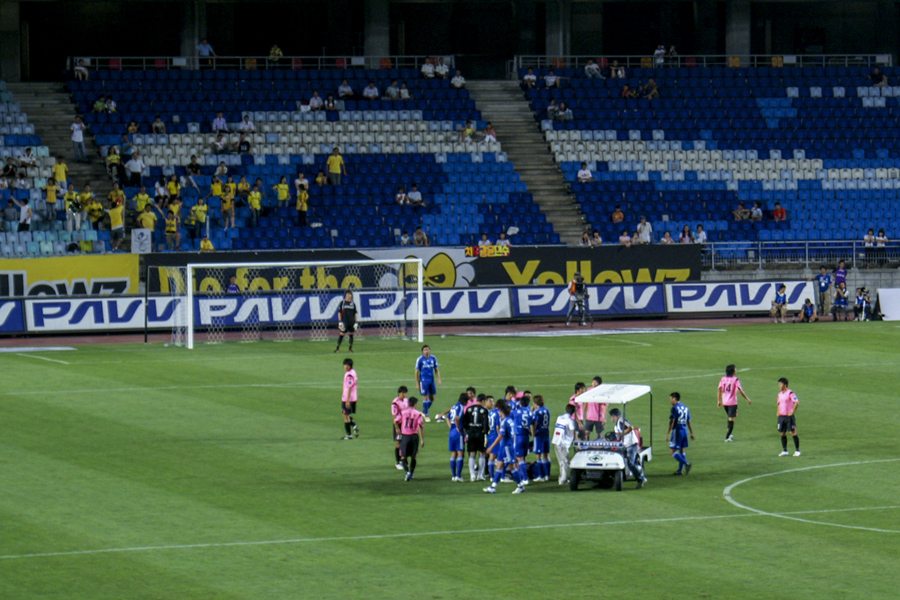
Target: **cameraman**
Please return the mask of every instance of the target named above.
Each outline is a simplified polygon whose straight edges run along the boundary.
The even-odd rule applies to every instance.
[[[571,318],[577,307],[580,312],[580,322],[581,326],[585,326],[585,301],[589,296],[584,278],[581,275],[580,271],[575,271],[573,280],[569,283],[568,290],[570,295],[569,304],[569,308],[566,319],[566,326],[570,325]]]

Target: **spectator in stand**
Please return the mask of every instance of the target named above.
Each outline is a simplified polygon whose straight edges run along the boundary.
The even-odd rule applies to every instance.
[[[46,195],[45,199],[48,211],[53,211],[52,213],[55,219],[55,211],[56,205],[60,191],[60,189],[53,178],[49,178],[46,186],[42,188]]]
[[[592,242],[590,234],[587,232],[583,232],[580,240],[579,245],[583,247],[592,247]]]
[[[13,180],[17,177],[18,173],[18,167],[15,163],[12,157],[8,157],[2,171],[2,176],[9,180]]]
[[[125,163],[124,167],[126,174],[128,177],[128,186],[135,187],[139,186],[141,182],[141,176],[147,166],[142,160],[138,153],[134,153],[129,161]]]
[[[296,195],[296,203],[295,207],[297,211],[297,216],[296,223],[298,227],[303,227],[307,226],[307,219],[309,195],[308,191],[309,187],[309,183],[303,172],[299,172],[294,182]]]
[[[111,146],[107,152],[106,161],[106,166],[108,174],[114,181],[121,181],[123,178],[123,166],[121,162],[121,157],[116,146]]]
[[[509,241],[505,232],[501,232],[498,239],[495,243],[496,246],[511,246],[511,242]]]
[[[243,134],[250,134],[255,133],[256,129],[254,124],[251,119],[249,114],[244,114],[243,118],[238,127],[239,132]]]
[[[325,104],[323,100],[319,95],[318,90],[314,90],[311,97],[307,103],[309,110],[314,111],[318,111],[323,110]],[[329,98],[333,98],[331,95]]]
[[[19,190],[27,190],[31,188],[31,185],[29,181],[25,179],[25,177],[20,173],[15,182],[15,188]]]
[[[286,207],[290,199],[290,188],[286,176],[282,176],[277,184],[272,188],[276,193],[276,199],[279,208]]]
[[[119,152],[123,163],[127,163],[132,157],[135,152],[134,148],[131,144],[128,135],[123,134],[120,139]]]
[[[591,242],[592,247],[597,247],[602,246],[603,240],[600,234],[599,230],[595,229],[592,231]]]
[[[405,82],[401,84],[400,95],[400,100],[413,100],[414,97],[409,90]]]
[[[466,79],[462,76],[461,72],[458,68],[455,72],[455,76],[451,80],[451,86],[456,89],[464,89],[466,86]]]
[[[430,246],[430,241],[426,233],[423,231],[421,226],[417,226],[414,232],[413,239],[415,246],[420,247],[425,247]]]
[[[224,184],[221,198],[222,228],[226,231],[235,226],[235,212],[234,207],[237,187],[233,182],[232,178],[229,176],[229,183]]]
[[[671,237],[671,235],[669,231],[665,231],[660,241],[661,244],[675,244],[675,240]]]
[[[160,115],[156,115],[155,119],[151,125],[151,131],[156,134],[167,134],[166,126],[162,119]]]
[[[219,111],[216,117],[213,121],[211,126],[213,133],[229,133],[229,129],[226,121],[221,111]]]
[[[111,202],[109,207],[105,212],[109,215],[112,249],[113,252],[118,252],[125,236],[124,217],[125,204],[123,195],[123,201],[119,203]]]
[[[759,202],[754,202],[754,204],[750,211],[750,220],[758,221],[763,219],[763,213],[761,205]]]
[[[73,146],[76,162],[80,162],[89,163],[84,142],[84,135],[88,127],[83,122],[81,116],[75,116],[75,122],[70,126],[71,134],[71,139]]]
[[[327,159],[326,164],[328,171],[328,180],[331,185],[341,185],[342,181],[342,176],[346,176],[347,174],[345,163],[343,158],[340,153],[339,149],[336,145],[333,149],[333,154]]]
[[[555,120],[559,111],[559,107],[556,102],[556,98],[551,98],[546,109],[547,117],[548,119]]]
[[[183,187],[184,186],[188,185],[199,191],[199,188],[194,177],[199,177],[202,173],[202,167],[197,160],[197,156],[192,154],[189,164],[185,167],[186,175],[181,179]]]
[[[89,219],[92,229],[97,230],[102,230],[102,220],[105,213],[103,207],[92,192],[89,184],[86,184],[83,191],[79,195],[79,200],[85,211]]]
[[[666,51],[664,45],[660,44],[654,52],[653,59],[654,68],[663,68],[665,64]]]
[[[106,95],[102,95],[93,103],[93,112],[102,113],[108,112],[106,100]]]
[[[338,98],[341,100],[349,100],[354,98],[355,94],[353,89],[349,84],[347,79],[343,79],[341,85],[337,88]]]
[[[425,205],[421,192],[418,189],[417,183],[413,183],[410,191],[408,194],[408,200],[410,204],[416,207],[424,207]]]
[[[320,169],[317,173],[315,180],[316,183],[320,188],[328,183],[328,179],[324,171]]]
[[[487,122],[483,134],[483,141],[486,143],[497,143],[497,136],[496,131],[494,127],[491,122]]]
[[[56,161],[52,168],[53,176],[58,185],[64,188],[67,186],[68,176],[68,168],[62,156],[57,156]]]
[[[472,121],[465,121],[465,125],[460,134],[460,142],[473,142],[475,139],[476,130]]]
[[[244,203],[247,200],[251,191],[251,187],[250,184],[246,178],[246,176],[241,176],[240,180],[237,185],[236,200],[236,204],[239,197]]]
[[[594,181],[592,173],[588,167],[587,162],[582,162],[580,170],[577,173],[577,181],[580,183],[586,183]]]
[[[126,135],[132,135],[140,132],[139,127],[135,121],[130,121],[126,129]]]
[[[226,139],[222,134],[217,134],[215,141],[211,145],[211,151],[215,154],[228,154],[233,152],[232,145],[228,143]]]
[[[886,247],[889,240],[885,233],[885,229],[879,229],[878,233],[875,239],[876,247],[882,248]]]
[[[16,227],[19,216],[19,212],[14,205],[13,201],[11,198],[7,203],[6,207],[3,212],[4,230],[9,231],[13,231]]]
[[[117,104],[111,95],[107,99],[106,108],[108,113],[115,113],[117,110]]]
[[[628,84],[625,84],[622,89],[620,93],[620,97],[628,99],[634,99],[639,97],[637,90],[632,90]]]
[[[86,66],[83,59],[78,59],[77,64],[74,70],[76,80],[81,81],[88,81],[90,78],[90,73]]]
[[[735,221],[741,221],[750,219],[751,212],[744,207],[743,203],[739,203],[737,208],[732,212]]]
[[[139,192],[132,199],[136,215],[143,213],[147,205],[152,203],[151,197],[147,194],[145,186],[141,186]]]
[[[400,235],[399,242],[401,247],[407,247],[413,245],[412,239],[407,231],[403,231],[401,237]]]
[[[559,88],[561,83],[561,77],[556,76],[554,70],[550,69],[547,74],[543,77],[546,88]]]
[[[449,66],[445,64],[445,59],[441,56],[434,67],[434,72],[435,78],[445,79],[449,77],[450,70]]]
[[[167,249],[171,251],[176,250],[180,250],[181,235],[179,231],[179,218],[171,209],[166,213],[165,220],[165,236]]]
[[[380,99],[380,94],[378,89],[376,86],[374,81],[370,81],[367,86],[363,91],[362,95],[364,99],[372,101]]]
[[[19,156],[18,161],[19,169],[23,176],[28,177],[29,169],[34,169],[37,163],[36,158],[32,151],[31,147],[25,149],[25,152]]]
[[[642,94],[644,99],[659,99],[659,90],[658,86],[653,78],[649,78],[647,83],[642,88]]]
[[[636,230],[638,239],[633,241],[642,244],[649,244],[653,242],[653,229],[651,224],[647,220],[645,216],[641,216]]]
[[[208,236],[204,235],[201,241],[199,252],[204,253],[215,252],[215,248],[211,241],[209,240]]]
[[[393,79],[390,84],[385,91],[385,97],[390,100],[400,100],[400,89],[398,81],[395,79]]]
[[[165,177],[161,175],[154,186],[154,196],[157,204],[163,209],[167,208],[169,201]]]
[[[874,230],[870,228],[866,234],[863,239],[865,247],[874,247],[875,243],[875,239]]]
[[[191,216],[194,226],[193,236],[195,240],[203,236],[203,231],[206,226],[208,208],[203,197],[197,199],[197,204],[191,208]]]
[[[273,44],[270,50],[269,58],[269,62],[275,67],[279,66],[279,61],[283,56],[283,52],[277,44]]]
[[[478,243],[479,248],[480,247],[485,247],[492,246],[493,244],[486,233],[482,233],[481,238]]]
[[[172,202],[176,200],[181,201],[181,194],[180,196],[181,186],[176,175],[172,174],[166,186],[168,195],[169,201]]]
[[[148,203],[143,210],[137,217],[136,221],[138,227],[148,229],[149,228],[152,242],[155,242],[155,231],[157,220],[157,216],[152,212],[155,210],[161,214],[162,214],[158,207],[154,206],[152,203]]]
[[[874,87],[883,87],[887,86],[888,82],[887,77],[882,73],[878,67],[875,67],[872,72],[868,77]]]
[[[252,154],[252,146],[250,142],[246,137],[246,135],[242,133],[239,138],[237,145],[237,150],[239,154]]]
[[[670,64],[674,67],[678,67],[679,65],[678,54],[675,45],[671,45],[667,53],[669,60]]]
[[[399,186],[397,192],[395,196],[395,201],[400,205],[405,205],[409,204],[409,200],[408,196],[405,191],[403,186]]]
[[[613,78],[625,79],[625,68],[619,65],[618,61],[614,60],[610,68],[610,77]]]
[[[632,241],[631,236],[630,236],[627,228],[622,230],[622,231],[619,237],[619,244],[627,247],[631,245]]]
[[[686,244],[694,243],[694,238],[691,233],[689,225],[685,225],[683,228],[679,238],[679,243]],[[702,227],[701,225],[697,227]]]
[[[7,178],[4,176],[0,175],[0,190],[6,190],[10,189],[10,187]]]
[[[537,82],[537,78],[534,73],[533,68],[528,68],[527,73],[523,77],[521,87],[527,90],[535,87]]]
[[[773,212],[773,220],[778,221],[786,221],[786,213],[785,209],[781,206],[779,202],[776,202]]]
[[[227,176],[229,171],[227,166],[225,162],[221,161],[213,174],[221,179]]]
[[[561,102],[555,118],[555,120],[560,121],[569,121],[573,120],[573,114],[571,110],[567,106],[565,102]]]
[[[17,232],[30,231],[30,225],[33,218],[34,214],[29,204],[29,200],[26,196],[21,202],[14,198],[11,199],[15,205],[19,207],[19,215]]]
[[[426,57],[425,61],[421,67],[420,71],[423,77],[427,79],[431,79],[435,77],[435,67],[430,57]]]
[[[847,290],[845,281],[842,281],[836,284],[835,288],[833,308],[833,317],[834,321],[840,320],[840,316],[843,315],[843,320],[847,321],[849,317],[849,294]]]
[[[112,190],[108,194],[108,199],[110,206],[120,205],[124,205],[126,199],[124,191],[119,186],[118,182],[114,182]]]
[[[253,228],[257,227],[259,215],[262,208],[262,195],[260,191],[261,187],[257,184],[254,184],[251,192],[248,197],[248,203],[251,210],[251,224]]]
[[[337,101],[332,94],[329,94],[323,105],[324,110],[328,112],[339,111],[340,109],[340,105],[338,101]]]
[[[624,214],[621,209],[620,205],[616,205],[614,211],[611,216],[611,221],[616,224],[624,222]]]
[[[212,58],[218,57],[217,56],[213,48],[209,43],[205,37],[197,47],[196,55],[202,60],[199,61],[201,69],[205,67],[212,68],[213,64]]]
[[[586,66],[584,68],[585,76],[592,79],[595,78],[603,79],[604,78],[600,68],[593,59],[588,59]]]

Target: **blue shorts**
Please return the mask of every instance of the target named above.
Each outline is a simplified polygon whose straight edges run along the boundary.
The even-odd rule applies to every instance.
[[[518,458],[525,458],[529,451],[529,435],[523,435],[521,436],[516,436],[515,443],[515,456]]]
[[[432,395],[432,396],[436,394],[436,388],[434,380],[430,381],[422,380],[420,393],[424,396],[427,395]]]
[[[669,443],[669,449],[683,449],[688,447],[688,433],[686,428],[681,427],[677,427],[672,431]]]
[[[499,449],[497,459],[505,464],[511,464],[515,463],[515,453],[514,449],[513,444],[503,444]]]
[[[486,448],[490,448],[491,446],[496,440],[498,436],[496,433],[493,433],[488,436]],[[501,448],[499,445],[494,447],[490,452],[498,456],[499,456]]]
[[[465,450],[464,443],[464,439],[457,430],[452,430],[449,432],[448,447],[449,452],[461,452]]]
[[[533,441],[533,452],[538,455],[543,454],[549,454],[550,450],[549,451],[550,442],[549,431],[545,434],[540,434],[536,435]]]

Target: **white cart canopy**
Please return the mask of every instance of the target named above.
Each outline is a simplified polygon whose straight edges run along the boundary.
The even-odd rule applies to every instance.
[[[587,390],[586,392],[576,398],[576,402],[585,403],[626,404],[634,400],[638,399],[651,392],[651,387],[647,385],[617,384],[601,384],[601,385]]]

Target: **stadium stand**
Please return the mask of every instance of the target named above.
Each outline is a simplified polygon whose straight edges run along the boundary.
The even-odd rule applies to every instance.
[[[196,155],[203,166],[201,176],[193,178],[200,188],[182,187],[186,211],[210,191],[212,176],[222,161],[237,182],[244,175],[251,184],[260,178],[268,210],[252,228],[248,207],[237,208],[236,227],[226,231],[220,226],[221,204],[218,198],[210,198],[211,237],[217,249],[266,249],[395,246],[401,234],[421,224],[436,245],[475,245],[483,231],[493,238],[512,226],[521,230],[512,243],[531,244],[559,243],[559,238],[538,208],[498,143],[462,142],[459,133],[468,119],[484,127],[468,91],[451,88],[448,80],[422,80],[415,69],[294,69],[290,70],[182,70],[98,71],[92,81],[71,81],[67,84],[103,150],[119,144],[129,122],[136,122],[140,131],[128,138],[148,166],[141,181],[151,190],[161,176],[184,176],[191,156]],[[311,111],[306,103],[316,89],[322,97],[332,94],[345,78],[358,95],[370,80],[383,92],[394,78],[409,85],[411,100],[343,100],[338,111]],[[211,123],[220,110],[234,132],[245,114],[250,116],[256,132],[248,135],[253,154],[214,154],[210,146],[215,139]],[[294,197],[287,207],[277,207],[272,189],[284,175],[291,184],[299,171],[311,182],[307,228],[295,226]],[[312,182],[334,148],[339,147],[349,173],[340,186],[318,186]],[[393,198],[400,185],[407,190],[416,182],[427,206],[420,208],[398,205]],[[119,109],[114,113],[93,113],[90,106],[100,95],[114,95]],[[151,133],[150,125],[159,114],[166,126],[166,134]],[[199,248],[199,242],[182,231],[183,248]],[[125,188],[129,200],[138,190]]]
[[[581,69],[556,69],[556,74],[568,77],[561,89],[532,89],[525,92],[546,139],[585,214],[607,240],[617,239],[623,225],[609,222],[615,205],[621,205],[632,230],[640,215],[647,215],[658,238],[668,231],[675,237],[684,225],[703,225],[711,241],[732,241],[859,240],[868,228],[894,228],[899,215],[894,207],[900,191],[900,87],[872,87],[866,67],[740,68],[631,68],[626,79],[586,79]],[[627,99],[619,96],[624,84],[636,89],[651,76],[659,85],[661,100]],[[735,221],[731,214],[740,202],[748,207],[761,202],[765,217],[762,221]],[[574,113],[571,121],[549,120],[546,110],[551,99],[566,103]],[[581,184],[575,178],[581,162],[587,162],[595,181]],[[772,221],[771,211],[777,201],[787,210],[787,221]],[[886,68],[888,79],[895,82],[900,69]],[[537,70],[539,88],[547,69]]]

